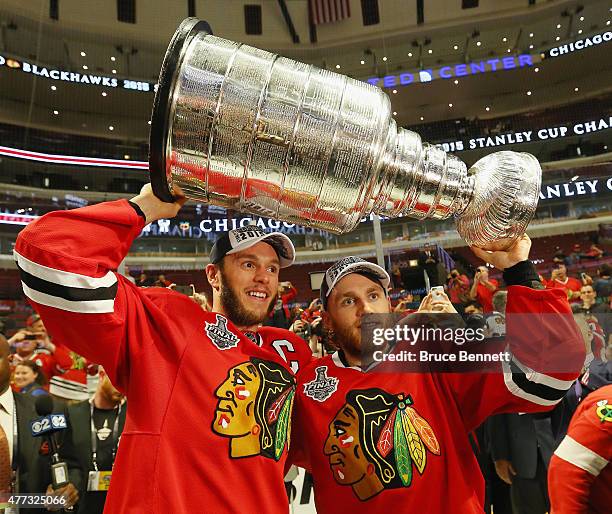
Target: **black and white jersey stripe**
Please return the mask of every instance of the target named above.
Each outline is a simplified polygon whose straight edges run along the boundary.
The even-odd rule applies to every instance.
[[[14,256],[20,272],[23,289],[26,296],[36,303],[72,312],[97,314],[113,312],[118,285],[117,276],[111,271],[107,272],[103,277],[95,278],[75,273],[54,269],[34,262],[14,251]]]
[[[520,362],[516,357],[512,356],[509,362],[503,361],[502,366],[505,384],[509,391],[516,396],[542,406],[551,406],[557,404],[565,395],[574,382],[572,381],[566,381],[555,378],[533,370]]]

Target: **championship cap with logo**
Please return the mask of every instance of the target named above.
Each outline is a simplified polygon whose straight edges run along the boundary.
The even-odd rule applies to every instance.
[[[320,294],[324,308],[327,304],[327,299],[333,288],[342,278],[349,274],[356,273],[363,275],[373,280],[378,281],[386,292],[390,282],[390,278],[387,272],[381,267],[375,264],[354,256],[350,256],[340,260],[330,267],[326,272],[321,285]]]
[[[267,232],[256,226],[249,225],[228,231],[218,238],[214,244],[210,254],[210,262],[215,264],[222,260],[226,255],[236,253],[244,250],[262,241],[270,245],[278,255],[281,269],[293,264],[295,257],[295,249],[290,239],[285,235],[279,232]]]

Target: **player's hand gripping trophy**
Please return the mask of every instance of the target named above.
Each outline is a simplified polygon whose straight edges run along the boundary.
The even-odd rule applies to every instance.
[[[407,216],[420,219],[455,217],[458,232],[468,244],[488,249],[505,249],[524,233],[536,209],[541,184],[541,167],[531,154],[506,151],[490,154],[468,170],[461,160],[421,140],[416,133],[398,127],[390,115],[391,107],[387,94],[374,86],[255,48],[213,36],[207,23],[191,18],[184,21],[176,31],[164,59],[153,110],[150,146],[151,185],[158,198],[172,202],[174,186],[179,186],[188,198],[258,215],[340,233],[354,229],[362,218],[373,212],[386,217]]]

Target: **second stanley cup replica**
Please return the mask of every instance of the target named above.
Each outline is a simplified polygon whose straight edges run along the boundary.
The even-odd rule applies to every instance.
[[[500,151],[481,159],[469,170],[461,160],[432,145],[422,142],[418,134],[398,127],[392,118],[389,96],[372,85],[235,42],[215,37],[207,23],[192,18],[185,20],[177,30],[165,55],[153,109],[150,146],[151,185],[158,198],[172,202],[174,187],[179,186],[187,197],[230,209],[340,233],[354,229],[363,217],[373,213],[388,217],[406,216],[419,219],[455,217],[458,231],[468,244],[490,249],[505,248],[524,233],[535,211],[540,191],[541,167],[531,154]]]

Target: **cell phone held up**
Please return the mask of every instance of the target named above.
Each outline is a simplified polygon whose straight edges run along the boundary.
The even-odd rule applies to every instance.
[[[192,296],[194,295],[194,291],[193,286],[189,285],[190,286],[182,285],[177,285],[173,287],[173,290],[179,293],[183,294],[187,296]]]

